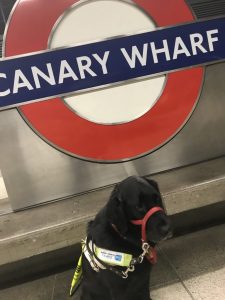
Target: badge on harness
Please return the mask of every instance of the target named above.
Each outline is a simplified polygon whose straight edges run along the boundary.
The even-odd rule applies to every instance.
[[[125,266],[129,266],[132,259],[132,255],[124,253],[112,251],[96,247],[95,252],[98,258],[104,262],[109,264],[112,265]]]

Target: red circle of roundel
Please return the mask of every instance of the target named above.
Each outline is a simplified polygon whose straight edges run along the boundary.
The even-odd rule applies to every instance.
[[[80,117],[70,110],[60,98],[25,105],[18,108],[37,133],[58,149],[77,157],[97,161],[113,161],[128,160],[149,153],[168,141],[178,132],[188,119],[196,104],[201,87],[203,75],[203,68],[198,67],[169,74],[165,88],[160,98],[151,110],[138,119],[124,124],[116,125],[102,125],[91,122]],[[22,0],[18,3],[10,20],[5,41],[5,56],[12,56],[47,49],[48,38],[57,19],[72,5],[79,1],[73,0],[50,0],[47,4],[45,0],[36,0],[30,1]],[[194,20],[192,15],[184,0],[134,0],[136,4],[154,19],[158,26],[169,26]]]

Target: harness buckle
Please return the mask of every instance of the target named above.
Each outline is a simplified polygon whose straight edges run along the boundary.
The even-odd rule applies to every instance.
[[[150,246],[147,242],[143,242],[142,246],[142,250],[146,253],[147,253],[150,247]]]
[[[129,267],[128,270],[130,272],[134,272],[135,270],[135,266],[133,265]]]
[[[137,263],[140,264],[143,262],[144,257],[145,256],[141,255],[137,258]]]

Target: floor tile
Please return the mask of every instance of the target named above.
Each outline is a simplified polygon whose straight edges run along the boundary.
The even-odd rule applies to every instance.
[[[164,287],[160,287],[162,288],[155,289],[151,292],[151,296],[152,300],[192,300],[192,298],[185,289],[181,283],[177,283]]]
[[[51,300],[52,298],[53,288],[55,279],[55,275],[32,281],[6,289],[0,291],[0,300]]]
[[[151,295],[153,300],[215,300],[225,300],[225,225],[221,225],[163,242],[158,249],[158,263],[153,267],[151,279]],[[71,299],[69,296],[69,291],[74,269],[43,278],[35,280],[6,289],[0,291],[0,300],[80,300],[80,289]]]
[[[214,271],[214,272],[203,274],[197,277],[194,277],[184,282],[186,286],[191,293],[193,295],[194,299],[201,300],[213,300],[211,299],[220,300],[224,300],[225,298],[225,268],[222,268],[222,269]]]
[[[54,291],[52,300],[79,300],[80,298],[80,290],[78,290],[73,297],[69,297],[71,296],[69,295],[72,278],[73,278],[74,270],[70,270],[58,274],[56,275]]]
[[[174,267],[174,269],[182,280],[186,280],[190,278],[195,277],[202,274],[212,272],[220,269],[225,267],[225,224],[223,225],[217,226],[210,228],[206,230],[200,231],[177,238],[170,240],[163,244],[160,248],[165,256],[170,262]]]
[[[163,255],[162,256],[158,250],[158,255],[157,253],[158,259],[157,264],[154,265],[152,269],[151,275],[150,286],[153,287],[164,285],[166,285],[180,281],[179,280],[179,279],[174,271],[171,267],[167,260],[165,259]]]

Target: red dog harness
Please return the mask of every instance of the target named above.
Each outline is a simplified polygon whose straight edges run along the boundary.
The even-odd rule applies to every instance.
[[[160,207],[157,207],[157,206],[150,209],[149,210],[142,219],[136,220],[131,220],[130,222],[135,225],[141,225],[141,227],[142,243],[143,243],[147,242],[146,231],[146,226],[147,222],[153,214],[154,214],[159,211],[163,211],[164,210]],[[151,247],[150,246],[148,255],[146,255],[146,258],[151,262],[149,263],[155,264],[157,261],[157,256],[155,248]]]

